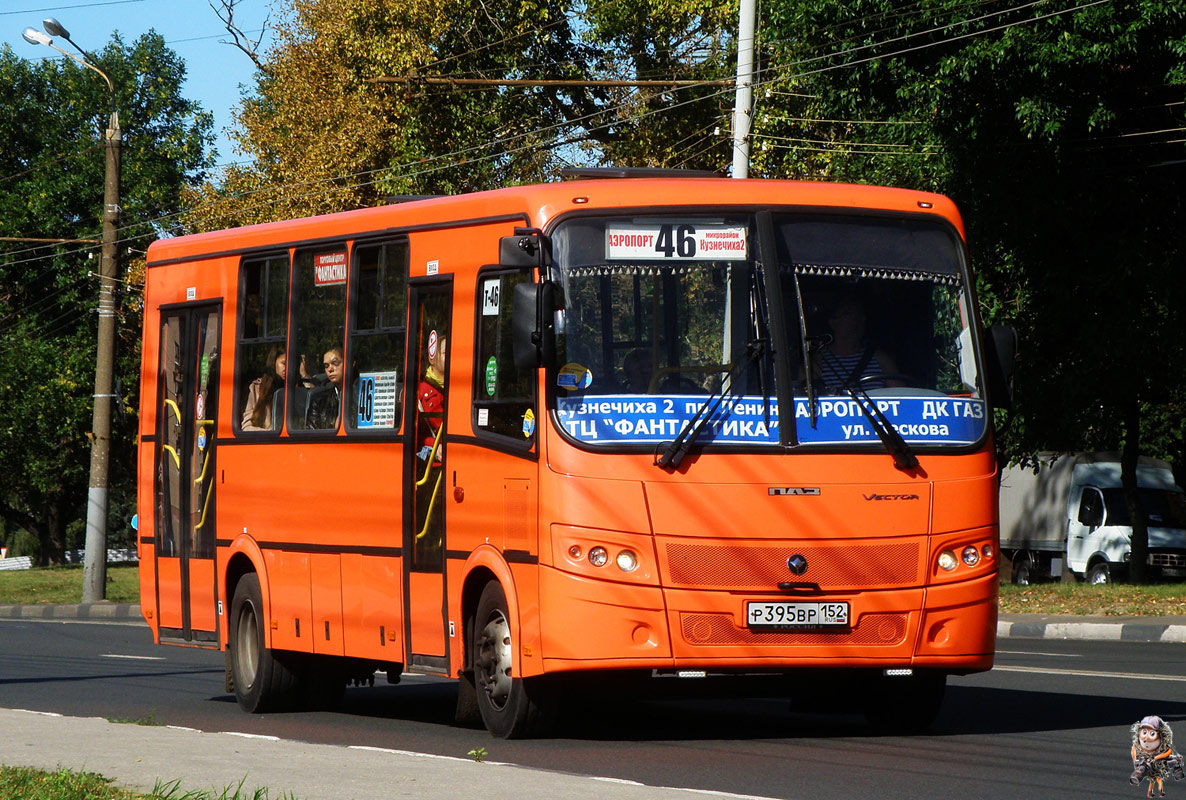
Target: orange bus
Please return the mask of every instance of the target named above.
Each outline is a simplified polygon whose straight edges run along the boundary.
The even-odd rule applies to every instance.
[[[960,216],[950,199],[917,191],[860,186],[625,173],[406,203],[156,241],[148,251],[139,438],[139,536],[142,610],[157,642],[225,650],[228,688],[248,712],[332,703],[352,683],[409,672],[458,678],[458,720],[481,722],[499,738],[544,734],[566,693],[618,677],[632,687],[741,685],[755,675],[787,695],[856,703],[872,721],[908,728],[926,725],[940,708],[947,676],[991,668],[997,615],[998,513],[990,402],[1007,403],[1010,331],[980,328]]]

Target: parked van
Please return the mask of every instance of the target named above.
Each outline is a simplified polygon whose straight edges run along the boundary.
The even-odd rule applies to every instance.
[[[1097,584],[1125,579],[1131,554],[1132,524],[1122,489],[1120,456],[1115,453],[1084,453],[1076,454],[1042,454],[1038,473],[1031,468],[1011,467],[1003,469],[1000,492],[1001,551],[1012,560],[1012,582],[1025,584],[1037,579],[1059,579],[1065,569],[1076,578]],[[1169,463],[1142,456],[1137,466],[1137,481],[1148,528],[1148,574],[1154,578],[1186,578],[1186,494],[1175,482]]]

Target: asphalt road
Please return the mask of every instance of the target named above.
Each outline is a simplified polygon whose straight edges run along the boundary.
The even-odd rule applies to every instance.
[[[137,624],[4,621],[0,621],[0,707],[185,726],[206,731],[235,731],[317,743],[362,745],[458,757],[484,747],[488,759],[536,768],[635,781],[645,784],[781,798],[1018,798],[1144,797],[1144,790],[1129,786],[1129,725],[1147,714],[1159,714],[1173,725],[1186,719],[1186,644],[1002,639],[993,672],[951,679],[943,711],[930,734],[912,737],[875,736],[858,716],[792,713],[784,699],[630,701],[601,695],[567,715],[555,739],[507,742],[451,725],[454,688],[450,682],[409,676],[398,686],[350,689],[340,712],[245,715],[223,690],[223,659],[221,653],[152,645],[148,630]],[[1186,793],[1186,783],[1168,786],[1168,794]]]

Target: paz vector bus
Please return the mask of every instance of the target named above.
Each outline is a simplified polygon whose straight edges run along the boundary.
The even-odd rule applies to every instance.
[[[142,612],[157,642],[225,650],[228,689],[248,712],[333,703],[353,684],[416,672],[458,679],[457,716],[504,738],[545,734],[566,697],[630,687],[729,687],[761,680],[762,691],[856,707],[875,723],[916,730],[937,715],[948,676],[992,668],[998,587],[998,479],[992,444],[992,407],[1007,403],[1014,335],[979,323],[960,215],[950,199],[913,190],[767,180],[735,180],[627,170],[594,177],[403,203],[156,241],[148,251],[138,460]]]

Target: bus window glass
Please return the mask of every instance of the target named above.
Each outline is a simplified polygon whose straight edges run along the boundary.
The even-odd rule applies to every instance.
[[[241,267],[240,332],[236,359],[237,375],[236,385],[235,422],[239,430],[248,432],[279,431],[283,414],[284,384],[287,362],[286,345],[289,265],[287,255],[245,261]]]
[[[478,296],[475,302],[478,318],[478,338],[474,376],[474,423],[477,431],[498,434],[509,438],[517,443],[529,445],[534,441],[538,411],[535,404],[535,369],[519,369],[514,365],[511,326],[514,288],[533,279],[530,269],[511,272],[483,272],[478,279]]]
[[[356,430],[398,430],[400,423],[400,400],[403,395],[404,383],[401,371],[405,355],[406,323],[406,279],[409,253],[406,240],[400,242],[356,247],[355,287],[349,348],[351,369],[348,379],[347,427]]]
[[[293,264],[295,293],[292,347],[290,353],[291,364],[289,385],[292,389],[289,416],[289,430],[335,430],[341,417],[343,380],[347,369],[344,357],[347,263],[347,249],[343,246],[297,252]]]
[[[774,215],[774,242],[766,245],[776,263],[761,264],[752,220],[742,217],[586,218],[564,222],[552,236],[566,301],[558,325],[557,423],[571,436],[589,445],[658,445],[673,440],[705,406],[705,398],[724,390],[720,405],[697,436],[698,445],[884,445],[861,405],[865,395],[911,445],[970,445],[984,436],[988,417],[977,366],[961,246],[955,232],[930,220],[831,215]],[[775,375],[769,351],[771,310],[785,323],[790,375]],[[780,417],[776,397],[780,384],[794,401],[794,414]],[[769,297],[764,284],[775,269],[782,289],[780,297]],[[794,431],[782,435],[780,421],[794,418]]]

